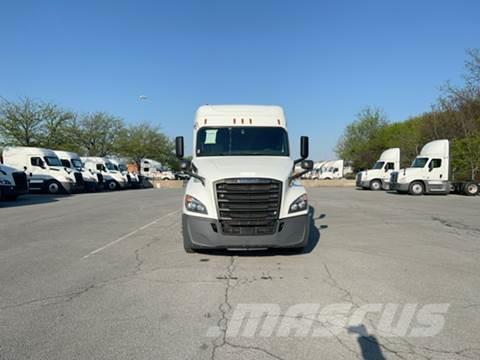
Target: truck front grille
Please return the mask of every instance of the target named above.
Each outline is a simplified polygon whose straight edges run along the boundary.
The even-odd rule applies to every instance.
[[[260,235],[273,234],[276,230],[278,221],[281,199],[282,186],[280,181],[271,179],[257,178],[234,178],[220,181],[216,183],[215,187],[217,199],[217,205],[221,229],[224,234],[235,235]]]
[[[392,172],[390,176],[390,180],[389,189],[392,190],[396,190],[397,188],[398,177],[399,173],[396,171],[394,172]]]
[[[103,175],[99,173],[97,173],[97,178],[99,183],[103,183]]]
[[[84,182],[83,175],[79,172],[75,172],[74,174],[77,187],[78,186],[84,186]]]
[[[15,172],[11,174],[15,183],[15,187],[16,191],[20,192],[24,192],[28,190],[27,179],[27,177],[25,173],[23,172]]]

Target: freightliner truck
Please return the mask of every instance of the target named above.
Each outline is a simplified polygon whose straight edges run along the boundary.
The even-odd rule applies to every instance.
[[[56,154],[67,171],[76,171],[81,173],[84,183],[84,187],[86,191],[97,191],[101,189],[103,177],[99,173],[92,170],[91,169],[87,170],[78,154],[72,152],[55,150],[55,154]]]
[[[300,143],[300,159],[293,160],[291,156],[286,122],[282,108],[277,106],[227,105],[205,105],[197,110],[193,133],[193,157],[191,161],[184,160],[184,144],[183,137],[176,137],[176,154],[181,160],[181,169],[190,176],[183,201],[182,225],[184,248],[187,253],[200,249],[217,249],[304,248],[308,242],[310,221],[306,190],[296,179],[313,168],[313,162],[308,159],[308,137],[302,136]],[[304,171],[294,174],[294,165],[301,162]]]
[[[28,192],[28,186],[27,177],[25,172],[16,170],[17,169],[1,164],[0,165],[0,200],[9,200],[7,201],[15,200],[18,196]]]
[[[477,180],[456,181],[452,179],[450,167],[449,146],[449,141],[444,139],[430,142],[425,145],[410,167],[392,173],[390,183],[391,189],[401,193],[408,193],[412,195],[435,194],[442,194],[457,193],[472,196],[478,194],[480,186]]]
[[[28,182],[30,190],[38,190],[45,191],[51,194],[56,194],[64,192],[69,193],[83,189],[84,183],[81,172],[68,170],[63,165],[53,150],[34,147],[6,147],[3,152],[3,160],[5,164],[18,169],[23,169],[27,175]]]
[[[356,187],[377,191],[382,189],[389,190],[390,184],[390,177],[393,171],[398,171],[400,168],[400,148],[391,148],[384,151],[380,156],[380,157],[371,169],[365,170],[358,173],[356,177]]]

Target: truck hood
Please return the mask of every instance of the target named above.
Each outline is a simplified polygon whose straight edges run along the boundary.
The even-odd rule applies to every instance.
[[[414,168],[408,167],[410,168],[403,168],[398,171],[398,178],[401,179],[405,177],[412,178],[410,177],[414,177],[418,174],[419,175],[423,175],[424,173],[424,168]]]
[[[293,160],[287,157],[257,156],[229,156],[227,157],[203,157],[194,159],[193,163],[198,170],[198,174],[211,182],[227,178],[249,177],[268,178],[276,179],[283,182],[291,175],[293,167]]]

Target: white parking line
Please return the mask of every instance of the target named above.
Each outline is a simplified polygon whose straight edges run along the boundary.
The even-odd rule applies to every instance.
[[[179,212],[179,210],[176,210],[158,218],[149,223],[142,226],[131,232],[126,234],[107,244],[91,252],[83,257],[82,256],[82,260],[102,251],[107,248],[116,244],[130,237],[140,231],[144,230],[149,227],[155,224],[162,219],[170,216],[175,214]]]

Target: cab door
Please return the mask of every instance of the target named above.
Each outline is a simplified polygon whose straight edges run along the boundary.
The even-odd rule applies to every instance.
[[[428,163],[427,167],[428,169],[426,177],[427,183],[427,192],[446,192],[448,187],[448,173],[446,172],[446,168],[443,164],[443,160],[440,158],[432,158]]]

